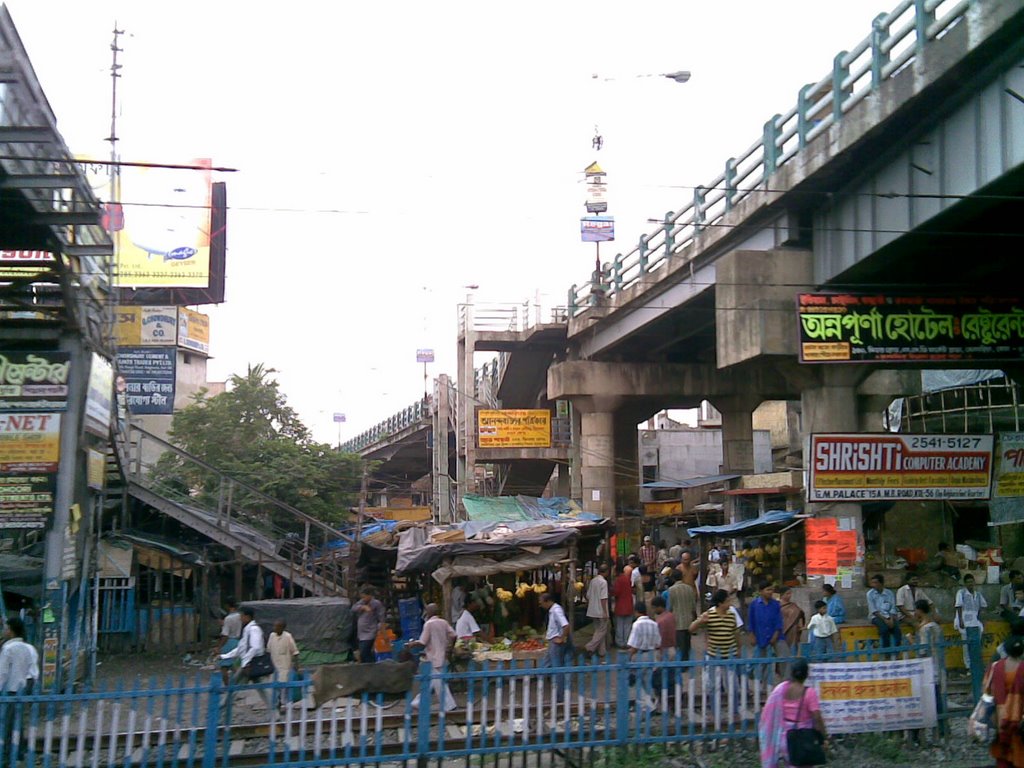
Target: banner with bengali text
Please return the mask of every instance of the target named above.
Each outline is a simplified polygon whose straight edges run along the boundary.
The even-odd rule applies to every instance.
[[[0,414],[0,529],[45,527],[53,511],[57,469],[59,465],[61,413],[20,413]]]
[[[935,689],[935,674],[932,658],[845,663],[837,662],[811,664],[809,682],[817,691],[822,715],[829,733],[861,733],[935,727],[937,720]]]
[[[117,356],[118,371],[124,377],[126,384],[126,397],[129,410],[132,414],[172,414],[174,405],[176,361],[177,350],[173,348],[147,347],[124,347],[118,349]]]
[[[70,353],[58,351],[0,351],[0,411],[11,411],[66,410],[70,367]]]
[[[478,448],[506,448],[551,447],[551,412],[545,409],[512,409],[496,410],[480,409],[478,413]]]
[[[805,293],[798,295],[800,361],[806,363],[866,363],[883,361],[891,363],[987,361],[1024,361],[1024,300],[1016,297],[940,296],[897,296],[885,294],[845,294]]]

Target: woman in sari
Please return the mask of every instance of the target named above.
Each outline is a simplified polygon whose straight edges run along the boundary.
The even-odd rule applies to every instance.
[[[787,734],[790,730],[798,728],[814,728],[826,739],[827,735],[816,691],[805,683],[809,673],[808,662],[800,657],[792,663],[789,679],[776,686],[769,696],[761,715],[759,729],[759,742],[762,768],[778,768],[779,764],[790,766],[788,759]]]
[[[1012,635],[1005,643],[1007,658],[997,661],[990,667],[987,677],[986,691],[995,697],[998,736],[990,748],[990,754],[996,761],[997,768],[1024,768],[1024,737],[1021,732],[1024,719],[1024,670],[1021,659],[1024,654],[1024,638]]]

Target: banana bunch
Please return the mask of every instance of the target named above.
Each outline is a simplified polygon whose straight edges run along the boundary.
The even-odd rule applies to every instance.
[[[496,590],[496,594],[498,598],[501,602],[508,602],[512,600],[514,596],[512,592],[499,587]]]
[[[579,581],[575,582],[575,589],[577,593],[582,592],[584,589],[584,584],[582,581]]]
[[[523,599],[531,589],[530,585],[524,582],[518,583],[515,593],[515,596],[520,599]]]
[[[548,590],[545,584],[538,583],[532,586],[533,591],[537,594],[542,594]]]

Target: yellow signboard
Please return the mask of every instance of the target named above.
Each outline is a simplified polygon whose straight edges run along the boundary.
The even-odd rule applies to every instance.
[[[539,447],[546,448],[551,446],[551,412],[544,409],[521,409],[487,410],[478,410],[478,448],[520,448]]]
[[[56,413],[12,413],[0,415],[0,468],[4,471],[35,472],[55,472],[59,461],[61,416]]]
[[[119,346],[174,346],[176,342],[178,319],[178,308],[173,306],[119,306],[117,310],[115,320],[115,337]]]
[[[209,316],[182,307],[178,309],[178,346],[193,350],[209,355],[210,345],[210,337]]]

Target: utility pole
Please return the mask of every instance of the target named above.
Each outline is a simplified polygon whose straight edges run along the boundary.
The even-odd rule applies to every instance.
[[[357,515],[356,528],[351,549],[348,567],[348,578],[347,593],[350,601],[355,599],[358,587],[356,583],[358,562],[361,552],[361,533],[365,517],[366,504],[368,491],[368,473],[366,461],[362,465],[362,472],[359,503]]]

